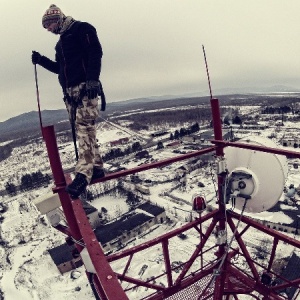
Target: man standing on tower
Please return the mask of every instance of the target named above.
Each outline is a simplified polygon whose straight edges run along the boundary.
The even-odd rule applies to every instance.
[[[105,98],[99,78],[101,69],[102,48],[97,35],[96,29],[89,23],[74,20],[72,17],[64,15],[60,9],[55,5],[51,5],[46,11],[42,18],[42,23],[43,27],[54,34],[59,35],[59,39],[55,47],[55,61],[51,60],[35,51],[32,52],[32,60],[33,64],[37,64],[54,73],[58,74],[58,79],[64,94],[64,99],[71,123],[76,125],[76,129],[78,144],[78,160],[75,169],[76,175],[72,183],[67,186],[66,190],[72,198],[78,198],[92,179],[104,177],[103,162],[99,152],[96,137],[95,119],[99,116],[98,100],[98,96],[101,96],[101,111],[105,111],[106,103]]]

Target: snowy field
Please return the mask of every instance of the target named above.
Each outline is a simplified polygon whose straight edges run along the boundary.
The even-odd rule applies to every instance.
[[[2,244],[0,251],[1,260],[0,279],[0,288],[6,300],[13,300],[17,299],[28,300],[95,299],[88,282],[83,267],[78,268],[76,279],[72,279],[71,272],[61,275],[50,257],[48,250],[65,242],[64,235],[51,227],[48,222],[42,221],[42,217],[33,204],[32,200],[51,191],[51,185],[30,192],[20,193],[15,196],[1,196],[0,203],[7,204],[8,210],[2,214],[3,218],[0,231]],[[203,168],[195,170],[188,174],[186,189],[178,189],[174,179],[177,169],[185,163],[181,162],[163,168],[145,171],[139,174],[140,178],[158,182],[150,187],[150,200],[164,207],[167,214],[173,221],[172,225],[162,224],[145,236],[138,238],[128,246],[134,246],[181,226],[190,219],[193,195],[199,194],[204,195],[208,204],[214,207],[216,200],[216,181],[214,168],[209,165]],[[9,181],[16,184],[24,173],[40,171],[44,173],[49,173],[49,165],[45,145],[40,141],[23,147],[15,148],[11,156],[0,163],[0,189],[5,189],[5,183]],[[160,254],[152,249],[143,251],[141,256],[136,258],[130,269],[130,275],[140,274],[140,278],[149,278],[153,274],[161,273],[164,267]],[[93,201],[92,205],[99,209],[105,206],[111,219],[115,218],[129,210],[124,197],[116,197],[107,195]],[[124,137],[138,137],[135,133],[105,124],[105,128],[98,128],[97,136],[103,153],[109,149],[109,142]],[[179,261],[191,254],[200,237],[195,232],[191,232],[187,240],[173,240],[170,246],[173,261]],[[74,150],[73,143],[59,144],[61,157],[64,169],[74,166]],[[282,211],[273,213],[267,212],[256,214],[255,218],[288,224],[293,221]],[[171,149],[151,150],[153,160],[160,160],[177,156]],[[285,185],[294,184],[298,187],[300,180],[300,176],[298,171],[289,166],[289,174]],[[265,238],[264,234],[254,231],[250,231],[246,241],[258,246]],[[129,169],[145,162],[132,159],[122,159],[118,163]],[[136,300],[148,291],[141,290],[131,292],[130,299]],[[285,247],[282,251],[282,257],[288,256],[293,252],[293,248]],[[267,137],[274,133],[274,127],[262,132],[263,136]],[[122,260],[112,263],[113,268],[117,270],[122,267]],[[165,196],[163,192],[169,192],[175,199],[180,198],[179,202]],[[286,123],[285,129],[297,125]],[[282,202],[282,208],[292,208]],[[201,188],[196,184],[200,181],[204,184]],[[105,165],[106,169],[110,167],[109,163]],[[91,189],[98,189],[95,184]],[[147,133],[139,134],[144,137]],[[282,194],[280,201],[284,199]]]

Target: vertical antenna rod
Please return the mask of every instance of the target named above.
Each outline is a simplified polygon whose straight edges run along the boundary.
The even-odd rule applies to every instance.
[[[202,46],[204,57],[206,67],[206,71],[207,75],[209,88],[210,93],[210,97],[212,100],[212,93],[210,80],[208,66],[206,56],[204,45],[202,45]]]

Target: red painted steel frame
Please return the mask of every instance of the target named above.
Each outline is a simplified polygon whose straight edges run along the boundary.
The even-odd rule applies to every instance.
[[[219,231],[225,231],[226,227],[225,212],[226,208],[223,200],[224,196],[223,197],[224,193],[223,189],[226,177],[226,174],[218,174],[218,200],[219,210],[221,213],[221,217],[219,221]],[[211,98],[212,121],[213,121],[215,139],[219,140],[223,140],[222,133],[222,127],[220,111],[219,106],[218,99]],[[223,296],[223,292],[225,287],[226,273],[227,262],[226,260],[221,268],[221,272],[219,276],[216,277],[215,285],[214,300],[222,300]],[[217,162],[222,160],[224,154],[223,147],[218,146],[216,150]],[[217,255],[220,260],[225,254],[226,250],[226,246],[227,245],[223,244],[219,246],[219,250]]]
[[[262,267],[257,264],[251,257],[242,237],[249,228],[255,228],[273,238],[273,244],[269,263],[265,270],[271,273],[271,267],[276,253],[278,242],[284,242],[300,249],[300,242],[262,225],[248,218],[232,212],[228,212],[223,201],[223,188],[226,175],[222,173],[218,174],[218,209],[183,226],[145,243],[111,255],[105,256],[87,219],[80,200],[72,200],[65,191],[65,185],[71,181],[70,176],[63,173],[53,126],[43,127],[43,135],[46,145],[55,185],[53,191],[59,195],[64,213],[69,227],[58,226],[57,229],[70,236],[76,241],[82,241],[76,245],[79,252],[83,249],[82,242],[87,249],[95,270],[95,274],[87,274],[96,294],[103,300],[118,300],[129,299],[121,286],[120,281],[152,289],[154,293],[144,298],[148,300],[171,299],[188,299],[180,296],[180,292],[205,279],[210,278],[208,283],[203,283],[202,289],[195,299],[202,300],[206,299],[217,300],[234,298],[239,300],[238,295],[246,294],[251,295],[255,300],[260,298],[252,293],[258,293],[265,299],[288,299],[282,296],[277,295],[277,291],[284,288],[300,285],[300,279],[291,281],[283,279],[280,285],[270,287],[261,283],[259,271]],[[213,142],[216,146],[151,164],[143,165],[139,167],[110,174],[92,183],[102,182],[147,170],[160,167],[190,158],[199,156],[206,153],[215,152],[217,157],[217,161],[222,161],[224,153],[223,148],[229,146],[249,149],[300,158],[300,153],[258,146],[226,142],[222,140],[221,120],[218,99],[211,99],[211,104],[215,138]],[[166,287],[126,275],[134,256],[145,249],[149,249],[161,244],[165,267],[165,273],[155,277],[166,276],[167,282]],[[172,238],[193,228],[200,234],[200,242],[189,258],[183,265],[178,275],[174,279],[174,270],[171,266],[169,243]],[[203,251],[206,244],[214,229],[225,230],[227,223],[238,243],[239,249],[227,249],[228,245],[222,244]],[[232,263],[232,258],[238,254],[243,256],[250,270],[247,274]],[[118,273],[112,270],[110,263],[117,260],[128,258],[127,262],[122,273]],[[203,266],[203,256],[209,251],[215,251],[216,258]],[[240,233],[236,227],[234,218],[247,225]],[[195,263],[199,265],[198,271],[189,274],[190,269]],[[230,282],[230,278],[234,278],[241,285],[237,288]],[[202,231],[202,223],[211,221],[205,232]],[[219,274],[214,274],[217,269]],[[201,263],[197,261],[200,257]]]
[[[53,126],[43,128],[43,135],[46,145],[53,175],[56,186],[53,190],[58,192],[62,207],[68,224],[70,228],[71,237],[76,241],[83,241],[88,251],[95,269],[97,277],[94,283],[97,291],[102,300],[107,300],[115,299],[122,300],[128,300],[127,296],[121,287],[115,274],[106,260],[105,256],[90,225],[81,203],[79,199],[73,201],[65,191],[64,188],[67,182],[71,182],[71,178],[67,175],[65,181],[65,178],[61,164]],[[81,252],[83,248],[79,243],[75,243],[79,252]]]

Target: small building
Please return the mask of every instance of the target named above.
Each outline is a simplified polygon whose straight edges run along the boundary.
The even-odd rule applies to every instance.
[[[134,240],[137,236],[141,235],[147,230],[154,225],[163,223],[166,219],[165,209],[159,206],[147,202],[137,207],[134,211],[124,215],[116,221],[105,225],[105,226],[97,228],[94,232],[102,246],[104,251],[107,252],[124,247],[130,240]]]
[[[129,142],[129,138],[127,137],[119,139],[118,140],[110,141],[110,145],[113,147],[114,146],[126,144]]]
[[[143,194],[148,195],[150,194],[150,190],[148,186],[145,186],[141,184],[136,184],[135,186],[135,190],[136,190]]]
[[[177,140],[178,141],[174,141],[166,145],[166,147],[171,148],[178,148],[176,147],[180,146],[181,142]]]
[[[194,143],[200,140],[198,139],[201,137],[194,135],[186,135],[181,138],[183,142],[190,143]]]
[[[164,130],[159,130],[161,131],[157,131],[151,134],[152,137],[156,137],[164,135],[170,133],[168,131]]]
[[[300,145],[300,139],[297,137],[287,137],[283,138],[281,142],[282,146],[287,147],[291,147],[298,148]]]
[[[214,140],[215,139],[214,132],[211,130],[207,130],[209,131],[202,132],[200,136],[201,137],[201,141],[208,142],[210,142],[210,140]],[[233,132],[230,127],[230,129],[223,129],[222,134],[223,140],[225,140],[225,141],[233,139],[234,132],[233,134]]]
[[[135,156],[137,159],[148,158],[150,157],[149,152],[146,150],[142,150],[144,151],[137,152],[135,155]]]
[[[137,208],[152,215],[153,215],[154,219],[155,219],[155,223],[159,224],[163,223],[166,219],[166,213],[164,208],[153,204],[151,202],[147,202],[142,204]]]
[[[61,274],[63,274],[79,267],[83,264],[80,256],[79,255],[75,255],[71,254],[74,253],[78,252],[74,245],[70,246],[66,243],[59,246],[49,250],[48,251],[53,261],[57,267]]]
[[[190,143],[195,144],[201,144],[199,145],[207,144],[211,144],[211,142],[210,141],[215,139],[214,133],[213,130],[208,130],[200,133],[188,135],[182,137],[182,141],[186,144]],[[224,141],[228,140],[232,140],[234,137],[234,132],[230,129],[223,129],[223,133],[222,133]]]
[[[246,122],[240,126],[242,127],[240,128],[251,130],[264,130],[268,128],[268,126],[263,124],[257,124],[259,123],[253,124],[247,124]]]
[[[166,213],[164,208],[153,204],[149,202],[140,205],[133,211],[124,215],[116,221],[95,229],[94,232],[98,240],[102,245],[104,252],[109,252],[115,249],[119,249],[123,247],[131,240],[134,240],[137,236],[145,234],[146,231],[156,224],[160,224],[166,221]],[[73,245],[70,246],[66,243],[48,251],[51,257],[61,274],[65,273],[79,267],[83,264],[80,256],[78,255],[76,247]]]

